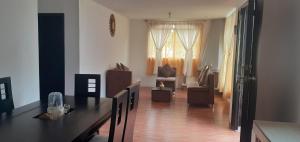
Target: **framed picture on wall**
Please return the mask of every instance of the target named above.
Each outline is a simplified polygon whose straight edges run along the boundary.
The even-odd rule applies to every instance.
[[[116,28],[116,24],[115,17],[112,13],[110,16],[109,25],[110,33],[112,37],[114,37]]]

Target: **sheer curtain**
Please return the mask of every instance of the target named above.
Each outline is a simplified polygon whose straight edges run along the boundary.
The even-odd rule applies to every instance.
[[[207,56],[206,57],[207,42],[207,38],[209,31],[210,33],[211,21],[205,21],[201,24],[200,29],[200,33],[201,37],[200,41],[201,39],[200,45],[201,43],[200,48],[201,46],[199,53],[200,53],[199,58],[199,62],[198,67],[199,69],[204,66],[205,66],[207,61],[206,62],[207,58],[206,60]]]
[[[162,50],[170,34],[172,29],[172,25],[168,24],[150,24],[150,33],[153,40],[154,44],[156,48],[156,60],[154,70],[155,74],[157,71],[158,66],[160,66],[162,62],[161,63],[162,59],[161,54],[162,54]]]
[[[237,12],[235,12],[226,18],[224,36],[224,53],[219,76],[219,82],[218,87],[220,92],[223,92],[223,96],[225,97],[229,97],[232,95],[233,91],[233,75],[235,51],[236,36],[234,31],[237,19]]]
[[[184,69],[184,75],[188,76],[192,76],[193,55],[193,47],[195,43],[197,38],[198,38],[199,32],[198,26],[194,24],[186,23],[187,24],[182,24],[176,25],[176,31],[181,42],[186,52],[185,51]]]
[[[185,50],[179,38],[174,30],[172,30],[161,52],[161,64],[163,65],[168,64],[171,66],[176,68],[177,70],[177,76],[183,76],[183,68],[184,64]],[[147,75],[151,75],[155,74],[154,69],[155,64],[156,60],[156,48],[153,40],[150,33],[149,32],[148,43],[148,50],[147,69]],[[194,49],[195,49],[199,46],[195,46]]]
[[[168,40],[166,43],[166,44],[162,51],[162,65],[168,64],[173,67],[175,67],[177,72],[177,76],[182,76],[183,74],[183,70],[184,60],[185,50],[181,43],[181,42],[178,37],[176,33],[172,30]]]
[[[172,66],[177,68],[177,76],[189,75],[192,79],[191,75],[196,76],[198,75],[198,70],[202,61],[203,57],[205,53],[204,51],[206,47],[207,34],[210,28],[210,21],[190,21],[188,22],[156,22],[156,24],[149,26],[148,45],[148,52],[147,67],[146,71],[147,75],[154,75],[157,71],[157,65],[161,65],[168,64]],[[157,46],[154,42],[153,35],[151,31],[156,31],[150,28],[156,28],[158,27],[162,28],[164,27],[172,30],[166,30],[170,32],[167,38],[164,45],[157,54]],[[152,22],[147,21],[148,25]],[[158,59],[156,54],[160,57]],[[161,24],[161,26],[157,26]]]

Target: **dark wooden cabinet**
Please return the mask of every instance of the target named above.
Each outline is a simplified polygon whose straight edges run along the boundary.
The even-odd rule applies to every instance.
[[[131,85],[132,81],[132,72],[130,71],[126,71],[112,70],[108,70],[106,73],[106,97],[112,98],[114,96],[122,90],[126,89],[127,87]]]

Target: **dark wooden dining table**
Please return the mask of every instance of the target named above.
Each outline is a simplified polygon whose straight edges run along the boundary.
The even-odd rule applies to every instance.
[[[16,109],[10,114],[2,114],[0,121],[0,141],[3,142],[72,142],[83,141],[100,127],[110,118],[112,107],[112,100],[108,98],[100,98],[100,100],[95,100],[94,98],[82,99],[76,99],[72,96],[64,96],[64,103],[70,105],[74,110],[67,114],[55,120],[49,120],[34,118],[39,115],[46,112],[48,106],[38,101],[22,107]]]

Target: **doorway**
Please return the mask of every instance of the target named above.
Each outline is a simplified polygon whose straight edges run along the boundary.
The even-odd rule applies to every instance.
[[[48,94],[52,92],[60,92],[64,95],[65,87],[65,53],[64,30],[64,14],[58,13],[53,14],[51,13],[42,13],[38,15],[38,21],[39,43],[39,67],[40,89],[40,99],[43,103],[47,103],[48,99]]]
[[[263,11],[263,0],[249,0],[248,9],[247,33],[245,60],[245,76],[243,90],[243,94],[241,128],[241,134],[240,141],[243,142],[250,142],[251,140],[251,136],[253,124],[253,120],[255,119],[256,106],[257,86],[257,56],[259,36],[260,34],[262,21]]]
[[[247,4],[241,8],[238,12],[237,36],[237,42],[235,63],[234,74],[234,83],[232,103],[232,108],[231,121],[230,126],[232,130],[239,130],[241,125],[242,107],[243,90],[244,85],[245,73],[245,62],[246,46],[247,28],[248,8],[248,4]]]
[[[258,43],[260,32],[262,20],[263,4],[263,0],[249,0],[247,4],[239,10],[238,31],[237,49],[236,52],[237,54],[235,63],[234,90],[232,109],[231,124],[231,128],[235,130],[240,126],[241,127],[241,131],[240,142],[251,142],[251,134],[253,125],[253,121],[255,118],[256,105],[257,77],[256,71],[257,61],[257,53]]]

